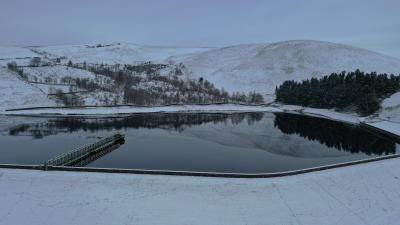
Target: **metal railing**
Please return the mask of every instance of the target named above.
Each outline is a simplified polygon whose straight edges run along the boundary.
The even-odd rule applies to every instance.
[[[124,135],[118,133],[109,137],[102,139],[101,140],[91,144],[81,147],[79,147],[69,152],[64,153],[56,157],[51,159],[44,162],[43,166],[46,168],[46,166],[64,166],[70,164],[75,161],[77,161],[82,158],[86,157],[90,154],[103,150],[109,147],[119,141],[123,139],[124,139]]]

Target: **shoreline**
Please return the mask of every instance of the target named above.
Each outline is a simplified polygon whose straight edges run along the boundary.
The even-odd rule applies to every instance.
[[[204,104],[182,105],[152,106],[130,106],[126,105],[120,106],[97,106],[75,107],[36,107],[13,109],[7,109],[0,111],[0,115],[9,116],[49,117],[108,117],[108,118],[129,116],[130,115],[148,113],[222,113],[226,114],[239,113],[265,112],[274,113],[290,113],[327,119],[338,122],[346,123],[354,125],[360,125],[364,124],[373,127],[379,131],[389,133],[400,138],[400,123],[393,122],[375,118],[361,117],[355,114],[338,112],[328,109],[311,108],[293,105],[281,105],[275,104],[255,105],[233,104],[224,104]]]

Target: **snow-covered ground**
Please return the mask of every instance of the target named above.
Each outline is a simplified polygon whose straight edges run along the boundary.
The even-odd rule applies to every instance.
[[[33,225],[60,224],[106,224],[147,224],[151,225],[160,224],[200,224],[237,225],[280,224],[332,225],[375,224],[396,225],[400,217],[400,193],[398,188],[400,184],[398,173],[400,169],[400,158],[288,177],[264,179],[240,179],[121,174],[87,173],[81,172],[59,172],[0,169],[0,224],[28,224]]]
[[[50,77],[54,80],[59,80],[62,78],[68,77],[72,78],[89,79],[93,79],[97,76],[96,75],[86,70],[83,70],[69,67],[65,66],[51,66],[47,67],[28,67],[24,68],[24,72],[26,72],[28,76],[30,81],[32,81],[34,76],[35,77],[43,82],[46,77]]]
[[[133,64],[137,62],[149,61],[156,62],[167,62],[171,56],[182,57],[186,55],[203,52],[211,48],[191,47],[156,46],[148,46],[126,43],[114,43],[109,46],[96,48],[95,45],[85,46],[87,45],[63,46],[55,46],[37,47],[33,49],[48,53],[53,56],[66,57],[74,62],[100,63],[115,64]]]
[[[6,66],[7,64],[8,63],[13,61],[18,62],[18,65],[24,66],[29,65],[30,62],[33,57],[39,57],[41,56],[37,54],[28,49],[20,47],[12,47],[0,46],[0,66]]]
[[[398,92],[392,95],[388,98],[384,99],[384,100],[381,104],[382,107],[384,108],[395,107],[399,105],[400,103],[400,92]]]
[[[331,110],[326,109],[322,109],[310,108],[305,107],[303,111],[301,111],[305,114],[313,116],[319,116],[327,118],[333,120],[350,123],[357,124],[366,119],[362,117],[360,117],[356,114],[342,113]]]
[[[17,76],[6,69],[0,67],[0,112],[5,109],[10,108],[17,107],[32,107],[40,105],[41,106],[56,106],[55,102],[51,100],[47,97],[47,94],[43,92],[38,88],[23,81],[17,78]]]
[[[360,117],[356,114],[345,113],[337,112],[333,110],[325,109],[313,108],[305,107],[294,105],[283,105],[275,104],[270,107],[275,107],[289,113],[299,113],[312,116],[330,119],[336,121],[357,124],[358,124],[366,119],[364,117]]]
[[[28,57],[35,57],[40,56],[28,49],[19,47],[12,47],[0,46],[0,60],[11,59],[23,58]]]
[[[379,118],[384,119],[382,120],[387,120],[395,122],[400,123],[400,103],[399,105],[395,107],[383,108],[379,113]]]
[[[384,100],[381,104],[382,108],[379,112],[379,113],[378,117],[383,120],[388,120],[394,122],[400,123],[400,92],[397,92],[388,98]]]

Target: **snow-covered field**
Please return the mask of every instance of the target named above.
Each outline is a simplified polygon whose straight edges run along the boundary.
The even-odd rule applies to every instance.
[[[44,92],[44,93],[49,94],[55,94],[56,89],[57,90],[61,90],[65,93],[69,92],[70,90],[70,85],[56,85],[38,84],[30,84],[33,86],[38,88]],[[79,88],[78,90],[75,91],[79,91]]]
[[[97,76],[96,75],[88,71],[69,67],[65,66],[52,66],[48,67],[30,67],[24,68],[24,72],[26,72],[29,76],[29,80],[31,80],[32,82],[33,77],[37,77],[38,80],[43,80],[47,77],[51,77],[55,80],[59,80],[64,77],[78,78],[83,79],[87,78],[88,79],[93,79]]]
[[[282,224],[331,225],[375,224],[396,225],[400,216],[400,194],[399,190],[400,180],[397,172],[400,168],[400,158],[288,177],[264,179],[241,179],[168,176],[71,172],[54,172],[0,169],[0,224],[38,224],[42,225],[51,224],[106,224],[147,224],[151,225],[162,224],[210,224],[226,225],[245,224]]]
[[[13,59],[29,57],[35,57],[39,56],[39,55],[33,52],[28,49],[19,47],[12,47],[0,46],[0,59],[4,59],[2,60],[9,59]]]
[[[33,86],[19,79],[12,73],[6,69],[0,67],[0,112],[5,109],[12,108],[17,106],[22,107],[32,107],[40,105],[41,106],[56,106],[55,102],[49,99],[46,93],[42,92],[39,88]]]
[[[159,62],[166,62],[171,56],[182,57],[190,54],[203,52],[211,48],[185,47],[161,46],[148,46],[126,43],[114,43],[109,46],[96,48],[95,45],[85,46],[87,45],[63,46],[55,46],[37,47],[33,49],[48,53],[54,56],[62,57],[63,55],[74,62],[82,62],[86,61],[87,63],[124,64],[132,64],[138,62],[148,61]]]

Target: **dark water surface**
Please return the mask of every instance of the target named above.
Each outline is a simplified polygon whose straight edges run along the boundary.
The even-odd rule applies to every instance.
[[[125,134],[125,143],[119,147],[100,154],[88,161],[81,164],[93,167],[142,169],[193,171],[257,173],[262,172],[279,172],[344,162],[397,153],[399,145],[395,140],[366,130],[360,127],[307,116],[277,113],[199,114],[174,113],[160,114],[143,114],[117,118],[48,118],[0,116],[0,163],[25,164],[39,164],[60,154],[118,132]]]

